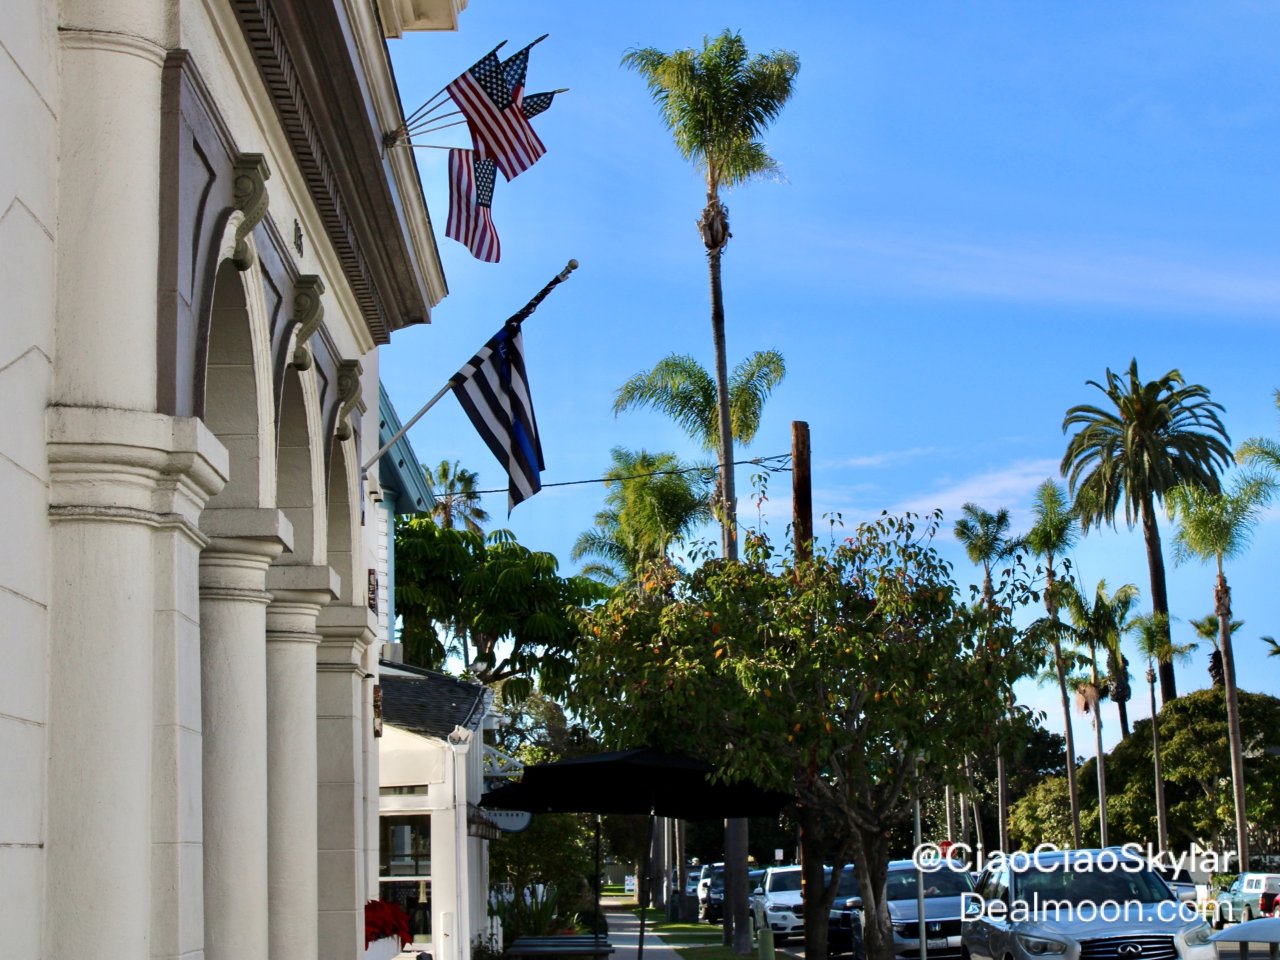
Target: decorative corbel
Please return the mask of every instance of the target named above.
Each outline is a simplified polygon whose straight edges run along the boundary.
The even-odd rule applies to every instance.
[[[269,199],[265,183],[270,176],[270,171],[263,154],[250,153],[239,155],[234,165],[233,182],[233,207],[242,213],[243,217],[237,225],[235,233],[235,247],[231,259],[238,270],[245,271],[252,265],[253,259],[246,242],[247,238],[266,213]]]
[[[312,367],[313,358],[307,342],[318,329],[323,319],[324,313],[321,296],[326,288],[318,275],[300,275],[295,282],[292,319],[297,325],[295,344],[291,365],[299,371]]]
[[[362,367],[358,360],[341,360],[339,366],[337,381],[337,393],[340,404],[337,429],[334,434],[339,441],[345,441],[353,435],[353,429],[348,419],[350,413],[359,401]]]

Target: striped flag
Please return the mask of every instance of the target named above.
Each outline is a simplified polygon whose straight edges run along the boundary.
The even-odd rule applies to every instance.
[[[477,156],[493,160],[506,179],[510,180],[529,168],[545,153],[545,147],[529,124],[516,99],[503,62],[492,51],[445,87],[448,93],[468,122]],[[527,64],[527,48],[522,53]]]
[[[472,423],[496,458],[506,467],[509,479],[509,510],[541,489],[540,472],[545,468],[524,365],[522,333],[518,324],[507,323],[452,379],[452,389]]]
[[[495,162],[490,159],[477,159],[471,150],[456,148],[449,150],[449,208],[445,235],[465,245],[477,259],[487,262],[499,262],[501,253],[500,244],[492,219],[491,206],[496,177],[494,172]]]

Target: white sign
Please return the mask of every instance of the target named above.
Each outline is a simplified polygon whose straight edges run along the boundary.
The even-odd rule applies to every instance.
[[[532,813],[525,811],[493,810],[485,808],[483,812],[485,817],[502,830],[506,832],[516,833],[521,832],[528,828],[532,819]]]
[[[624,893],[635,893],[636,889],[636,876],[633,874],[629,874],[624,876]]]

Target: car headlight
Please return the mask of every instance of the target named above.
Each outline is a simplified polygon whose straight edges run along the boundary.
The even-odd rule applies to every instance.
[[[1027,953],[1032,956],[1043,956],[1060,955],[1066,952],[1067,946],[1065,942],[1053,939],[1031,936],[1017,933],[1016,938],[1018,942]]]
[[[1183,936],[1185,943],[1189,946],[1199,946],[1208,944],[1210,942],[1211,930],[1208,924],[1201,923],[1187,931]]]
[[[917,939],[918,931],[918,924],[900,924],[893,927],[894,933],[898,936],[905,939]]]
[[[787,912],[789,908],[784,905],[771,902],[766,902],[765,908],[768,913],[780,913]]]

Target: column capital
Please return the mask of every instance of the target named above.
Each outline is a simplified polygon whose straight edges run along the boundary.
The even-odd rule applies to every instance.
[[[365,605],[334,604],[326,608],[319,617],[318,630],[324,640],[318,656],[322,663],[363,665],[363,653],[377,638],[377,616]]]
[[[53,521],[68,520],[139,523],[159,527],[178,527],[202,547],[207,540],[196,525],[206,503],[223,487],[229,475],[227,450],[201,421],[136,410],[52,405],[47,413],[47,446],[50,474],[50,516]]]
[[[283,512],[275,509],[212,508],[202,512],[199,525],[209,539],[200,559],[200,578],[202,595],[209,598],[235,599],[264,604],[273,600],[266,588],[268,571],[273,563],[292,543],[292,525]]]
[[[267,614],[267,641],[319,644],[321,639],[316,630],[316,620],[321,611],[339,595],[341,587],[339,575],[329,565],[310,565],[282,563],[272,565],[267,574],[267,588],[271,596]]]

